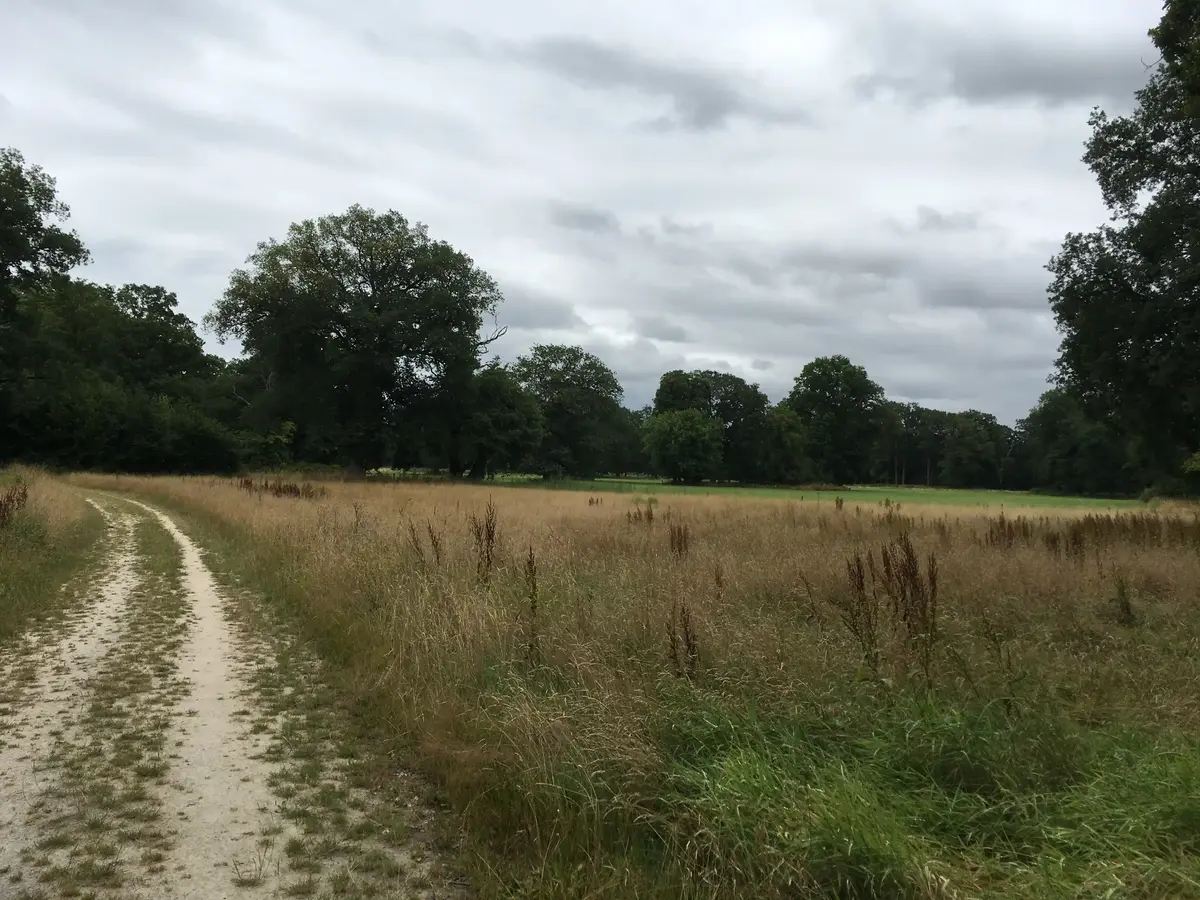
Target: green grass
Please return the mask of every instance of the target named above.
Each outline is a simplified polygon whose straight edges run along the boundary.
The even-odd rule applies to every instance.
[[[69,523],[53,523],[42,517],[31,504],[20,511],[0,532],[0,645],[6,643],[35,621],[43,621],[59,613],[75,599],[72,593],[63,587],[86,570],[104,530],[104,523],[99,513],[88,506],[79,520]],[[17,481],[15,473],[0,470],[0,486]]]
[[[489,486],[516,487],[579,491],[654,494],[683,494],[697,496],[725,496],[815,500],[819,502],[839,496],[852,503],[882,503],[885,499],[895,503],[1017,508],[1070,508],[1112,510],[1146,507],[1141,500],[1085,497],[1016,491],[934,488],[920,486],[856,485],[837,489],[814,486],[790,487],[772,487],[729,484],[679,485],[652,477],[599,477],[595,479],[544,479],[540,476],[517,473],[498,473],[485,482]],[[406,475],[435,482],[445,479],[428,470],[384,470],[376,470],[375,478],[385,481],[390,477],[401,478]]]
[[[474,833],[488,832],[492,846],[516,855],[530,834],[517,825],[538,822],[537,842],[554,850],[517,880],[516,897],[578,897],[606,881],[605,869],[622,869],[623,880],[611,896],[689,897],[698,884],[729,886],[720,896],[937,899],[943,875],[965,896],[1043,900],[1073,897],[1200,898],[1200,743],[1194,736],[1162,735],[1121,727],[1083,728],[1046,709],[1010,714],[994,708],[910,697],[886,698],[852,687],[792,708],[750,710],[715,692],[666,686],[646,723],[653,737],[655,765],[640,772],[619,756],[582,761],[566,759],[533,773],[496,766],[485,785],[494,819],[484,823],[482,809],[469,813]]]
[[[879,504],[889,499],[892,503],[1017,508],[1057,508],[1126,509],[1146,506],[1142,501],[1076,497],[1014,491],[948,489],[905,486],[864,485],[835,489],[742,486],[738,485],[677,485],[657,479],[612,477],[588,480],[534,481],[500,480],[500,484],[543,489],[644,494],[681,494],[699,496],[790,499],[832,503],[839,495],[848,504]]]

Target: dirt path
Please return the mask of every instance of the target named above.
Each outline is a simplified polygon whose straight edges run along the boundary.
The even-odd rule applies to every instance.
[[[63,735],[65,728],[79,719],[82,689],[89,671],[116,640],[128,596],[136,581],[132,515],[116,515],[97,505],[106,521],[110,551],[108,568],[90,588],[95,593],[97,602],[75,609],[65,621],[24,634],[17,645],[0,654],[0,745],[0,872],[12,873],[26,847],[23,819],[36,804],[42,788],[37,764],[47,748]],[[0,898],[7,894],[0,886]]]
[[[466,892],[442,865],[428,824],[433,814],[412,777],[395,772],[383,787],[366,778],[367,762],[354,744],[315,659],[254,596],[222,589],[197,545],[165,513],[136,501],[99,496],[111,546],[105,570],[95,575],[73,615],[55,627],[25,636],[0,654],[0,899],[82,896],[211,900],[284,896],[457,897]]]

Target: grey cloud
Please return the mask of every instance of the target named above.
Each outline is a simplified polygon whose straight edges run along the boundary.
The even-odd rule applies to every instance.
[[[1011,424],[1028,412],[1029,405],[1022,402],[1027,397],[1037,398],[1046,386],[1045,374],[1048,368],[1025,370],[1003,370],[1007,391],[1001,403],[981,403],[981,394],[985,386],[986,373],[969,369],[961,370],[966,377],[947,379],[941,367],[912,372],[899,368],[883,378],[891,398],[906,402],[916,402],[926,406],[957,411],[974,408],[996,415],[1001,422]]]
[[[841,321],[839,313],[819,303],[796,297],[752,293],[698,274],[686,284],[663,289],[646,298],[647,304],[655,303],[668,312],[687,315],[694,319],[703,318],[727,330],[740,323],[751,324],[767,323],[773,326],[790,326],[808,328]]]
[[[925,308],[1046,310],[1045,260],[1033,254],[1009,255],[1001,259],[984,252],[974,256],[952,255],[943,247],[926,248],[905,243],[893,246],[841,245],[812,241],[776,246],[770,244],[727,246],[717,241],[694,241],[666,252],[662,242],[645,245],[672,265],[693,269],[719,270],[745,281],[756,294],[724,297],[717,305],[736,315],[761,315],[777,322],[812,325],[838,318],[840,303],[882,297],[910,285]],[[799,298],[778,296],[789,288],[801,288],[812,298],[808,304]],[[694,303],[705,305],[703,295],[712,291],[701,291]],[[721,315],[720,308],[703,310],[710,315]]]
[[[711,223],[688,224],[679,222],[670,216],[663,216],[660,220],[660,228],[663,234],[667,235],[704,236],[712,234],[713,228]]]
[[[114,23],[144,26],[159,23],[166,27],[187,29],[193,32],[225,38],[251,39],[255,42],[262,37],[259,22],[244,15],[245,10],[225,0],[210,0],[202,5],[188,0],[110,0],[101,6],[86,0],[40,0],[35,4],[38,12],[63,16],[79,22],[110,27]]]
[[[1035,43],[1010,39],[983,46],[957,48],[947,59],[953,93],[963,99],[986,102],[1016,98],[1040,100],[1056,103],[1087,101],[1114,101],[1124,104],[1130,101],[1134,92],[1145,84],[1147,74],[1141,59],[1146,58],[1147,41],[1092,44],[1045,41]]]
[[[1149,76],[1143,61],[1157,58],[1149,39],[1133,31],[1118,38],[1084,31],[1072,36],[1052,27],[1024,34],[973,22],[971,28],[953,29],[939,23],[899,17],[891,11],[876,22],[872,36],[880,61],[874,71],[855,80],[854,85],[860,96],[873,97],[893,93],[918,106],[946,97],[982,104],[1029,101],[1050,105],[1097,103],[1128,106]]]
[[[324,98],[310,98],[308,102],[315,115],[331,129],[345,129],[356,135],[372,138],[389,136],[401,131],[411,139],[452,152],[457,156],[479,161],[488,159],[486,138],[477,126],[468,120],[446,113],[433,111],[395,97],[366,96],[350,92]]]
[[[651,403],[662,373],[677,368],[688,368],[689,364],[686,357],[681,354],[663,351],[650,340],[642,338],[626,343],[591,337],[581,342],[583,348],[597,355],[609,365],[618,376],[624,389],[624,400],[627,406],[635,408]]]
[[[129,57],[151,55],[169,65],[176,65],[182,60],[194,60],[215,43],[243,50],[257,50],[263,45],[265,32],[262,20],[242,6],[227,0],[209,0],[201,4],[188,0],[114,0],[100,4],[84,0],[17,0],[18,4],[26,6],[29,17],[47,27],[73,26],[91,42],[101,33],[111,55],[105,69],[122,69],[129,63]],[[67,54],[57,64],[74,69],[81,61]],[[86,72],[86,66],[76,70]]]
[[[753,85],[740,85],[741,79],[708,68],[649,59],[630,49],[577,36],[549,36],[514,47],[511,53],[515,58],[585,88],[604,90],[629,90],[670,101],[673,113],[652,121],[653,127],[704,132],[722,128],[735,118],[742,118],[764,124],[811,124],[811,116],[804,110],[779,106],[752,96]]]
[[[581,204],[556,203],[552,205],[550,216],[551,221],[556,227],[600,233],[619,233],[621,229],[620,221],[611,211]]]
[[[755,359],[751,361],[751,368],[757,371],[769,371],[774,367],[774,363],[772,361],[764,359]]]
[[[917,209],[917,230],[922,231],[947,232],[976,230],[980,223],[979,213],[959,212],[944,213],[926,205],[919,205]]]
[[[788,274],[793,283],[812,283],[814,279],[822,279],[840,295],[873,293],[880,289],[884,282],[900,278],[907,274],[911,265],[911,255],[898,250],[878,249],[866,244],[856,247],[834,246],[816,242],[794,244],[779,255],[779,263]]]
[[[157,263],[156,268],[190,277],[196,276],[225,278],[229,276],[239,261],[230,259],[229,255],[218,251],[194,250],[182,255],[171,254],[169,258],[164,258],[157,248],[148,242],[127,237],[116,237],[87,242],[93,260],[84,274],[90,274],[92,269],[101,268],[114,272],[134,273],[145,269],[147,265]],[[130,278],[118,279],[128,283]]]
[[[1047,295],[1047,280],[1040,260],[1018,259],[1001,264],[990,261],[983,261],[972,266],[948,264],[943,267],[926,266],[914,279],[923,306],[933,309],[1026,310],[1049,310]]]
[[[262,119],[187,108],[151,94],[142,89],[95,81],[78,87],[79,94],[110,112],[114,112],[131,120],[144,132],[174,142],[182,152],[201,153],[206,147],[223,146],[272,152],[324,166],[337,165],[352,168],[364,163],[364,155],[348,148],[346,143],[304,134],[290,126],[273,124]]]
[[[47,139],[61,146],[86,146],[90,156],[96,159],[105,159],[126,162],[143,161],[159,161],[164,153],[180,152],[180,158],[189,158],[193,155],[187,147],[165,135],[111,121],[101,122],[94,124],[78,121],[51,121],[38,130]]]
[[[635,332],[643,337],[653,339],[676,343],[684,343],[689,341],[689,333],[681,326],[660,316],[634,316],[633,323]]]
[[[504,301],[499,308],[499,323],[515,328],[530,331],[549,330],[565,330],[587,328],[571,304],[535,290],[519,286],[503,287]]]

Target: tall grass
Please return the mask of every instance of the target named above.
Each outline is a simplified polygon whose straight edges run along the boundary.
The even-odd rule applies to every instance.
[[[222,479],[90,479],[81,484],[140,492],[193,514],[231,566],[294,617],[338,674],[364,722],[386,731],[399,750],[437,780],[460,815],[484,896],[565,897],[1200,897],[1200,519],[1192,512],[1110,514],[1058,511],[1012,519],[971,509],[841,505],[679,496],[636,507],[623,497],[449,486],[325,484],[320,491],[245,487]]]
[[[85,504],[78,492],[32,469],[0,469],[0,645],[22,631],[30,622],[59,612],[71,598],[63,593],[63,585],[83,570],[102,530],[101,516]]]

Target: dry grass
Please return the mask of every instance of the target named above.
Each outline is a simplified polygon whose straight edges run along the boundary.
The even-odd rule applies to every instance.
[[[31,619],[54,616],[74,597],[62,589],[72,578],[83,571],[103,530],[100,516],[86,504],[78,492],[36,470],[21,467],[0,470],[0,644],[21,632]]]
[[[949,897],[1200,896],[1200,602],[1200,521],[1191,510],[1101,515],[1069,510],[1010,520],[973,508],[830,505],[679,496],[650,507],[626,497],[446,486],[327,484],[308,492],[226,480],[79,477],[83,485],[133,491],[195,513],[230,566],[303,625],[367,725],[383,730],[433,775],[461,814],[482,893],[509,896]]]

